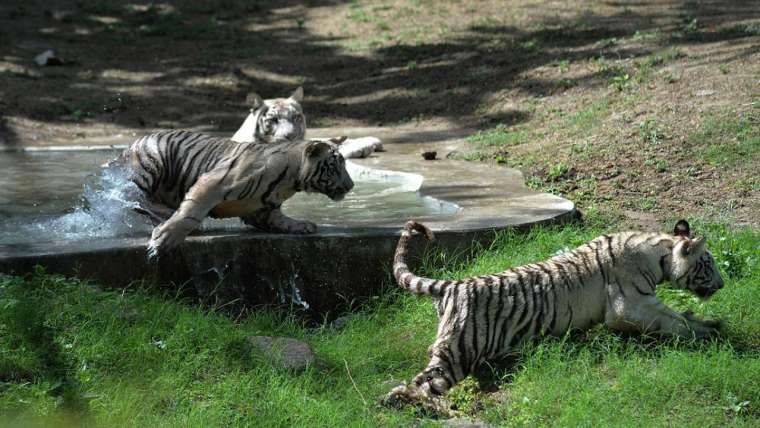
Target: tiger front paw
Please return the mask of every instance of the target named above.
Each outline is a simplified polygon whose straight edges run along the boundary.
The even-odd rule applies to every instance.
[[[403,408],[408,405],[418,401],[418,397],[411,393],[408,387],[403,385],[394,388],[382,399],[381,404],[385,407],[398,410]]]
[[[148,243],[147,252],[148,260],[152,262],[157,260],[162,256],[178,246],[184,240],[186,233],[177,225],[173,223],[163,223],[153,229],[151,237]]]
[[[694,329],[695,333],[698,338],[707,339],[714,337],[719,336],[722,323],[717,320],[701,320]]]
[[[402,385],[393,389],[382,399],[381,404],[389,409],[400,410],[407,406],[415,406],[417,410],[432,415],[436,416],[455,417],[460,416],[459,412],[452,410],[452,406],[447,401],[440,397],[433,397],[426,394],[421,390],[417,388]]]
[[[718,320],[706,320],[696,317],[690,309],[682,313],[682,316],[688,320],[689,326],[697,338],[710,338],[719,335],[722,324],[722,322]]]
[[[307,221],[294,221],[288,225],[287,230],[288,233],[299,234],[314,234],[317,230],[317,226],[315,223]]]

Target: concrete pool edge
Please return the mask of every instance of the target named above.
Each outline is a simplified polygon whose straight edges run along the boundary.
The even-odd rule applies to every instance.
[[[99,241],[87,250],[63,243],[28,246],[22,254],[9,255],[0,250],[0,272],[8,274],[23,274],[34,271],[36,266],[43,266],[46,272],[78,277],[109,287],[121,288],[140,281],[181,288],[192,295],[204,298],[212,296],[222,301],[241,299],[247,306],[266,305],[293,307],[313,317],[337,314],[376,295],[389,282],[392,258],[399,235],[399,228],[330,229],[316,235],[302,236],[253,233],[193,236],[176,251],[153,264],[145,259],[145,238],[124,238]],[[468,229],[437,231],[434,248],[450,255],[468,254],[475,242],[487,248],[502,228],[472,228]],[[571,220],[577,215],[574,210],[562,215],[529,224],[514,224],[511,228],[524,229],[538,224],[561,223]],[[427,243],[418,238],[413,244],[412,259],[418,259]]]
[[[145,256],[147,236],[96,240],[84,243],[56,242],[32,244],[0,245],[0,272],[15,274],[30,272],[38,265],[44,266],[47,272],[73,275],[112,287],[124,287],[136,281],[146,281],[188,289],[200,296],[214,295],[225,300],[242,299],[249,305],[270,304],[298,307],[315,316],[339,312],[378,293],[389,278],[392,257],[401,227],[407,218],[399,218],[392,221],[376,222],[342,222],[341,227],[321,226],[318,234],[305,236],[264,234],[251,231],[209,231],[191,237],[176,251],[155,264],[148,263]],[[487,246],[499,230],[566,221],[575,217],[576,211],[572,201],[525,188],[521,172],[511,169],[453,160],[424,161],[418,156],[419,146],[405,136],[396,143],[390,138],[384,138],[385,152],[355,162],[363,167],[424,176],[418,194],[458,205],[461,209],[455,213],[442,216],[416,219],[427,223],[438,234],[437,247],[446,252],[467,253],[474,241]],[[423,240],[414,240],[418,250]],[[341,132],[350,136],[360,136],[349,132]],[[448,144],[443,139],[437,147]]]

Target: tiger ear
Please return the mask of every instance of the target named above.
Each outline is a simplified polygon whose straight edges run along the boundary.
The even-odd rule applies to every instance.
[[[309,142],[304,151],[306,157],[309,158],[319,157],[325,154],[331,150],[332,146],[328,143],[324,141],[314,140]]]
[[[677,222],[674,228],[673,234],[676,236],[680,236],[688,238],[692,235],[691,234],[690,227],[687,221],[682,219]]]
[[[689,241],[684,244],[682,248],[682,253],[684,256],[695,255],[701,255],[705,251],[706,237],[700,237]]]
[[[327,140],[336,145],[339,145],[343,143],[347,140],[347,136],[340,136],[336,137],[332,137]]]
[[[258,94],[254,92],[249,92],[246,98],[246,103],[250,105],[251,105],[251,110],[254,111],[260,108],[264,103],[264,101]]]
[[[298,87],[290,96],[289,98],[299,103],[301,103],[303,99],[303,89],[302,87]]]

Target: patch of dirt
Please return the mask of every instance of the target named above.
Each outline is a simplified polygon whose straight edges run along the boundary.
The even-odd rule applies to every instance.
[[[532,186],[567,195],[585,209],[638,212],[653,216],[652,222],[678,217],[707,216],[756,225],[760,223],[760,150],[756,150],[760,109],[760,10],[754,0],[606,2],[540,0],[407,2],[402,0],[306,1],[167,0],[162,2],[73,0],[30,1],[0,3],[0,141],[5,145],[77,144],[77,140],[139,135],[160,128],[179,127],[232,133],[247,115],[246,95],[253,90],[266,98],[285,95],[303,84],[309,126],[403,126],[412,128],[491,129],[500,124],[506,132],[523,135],[507,147],[470,144],[466,159],[490,159],[522,169]],[[65,65],[40,67],[33,62],[35,55],[52,48],[66,61]]]

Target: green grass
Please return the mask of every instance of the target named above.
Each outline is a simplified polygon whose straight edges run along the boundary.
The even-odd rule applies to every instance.
[[[224,314],[145,289],[107,291],[86,283],[40,272],[24,277],[0,276],[0,426],[24,423],[112,426],[381,426],[436,425],[437,421],[418,417],[411,408],[397,413],[378,406],[378,399],[400,380],[408,380],[426,363],[426,350],[436,333],[436,315],[429,300],[394,291],[376,299],[340,332],[327,326],[307,327],[294,318],[259,310],[237,323]],[[601,328],[560,338],[542,338],[519,351],[513,368],[495,368],[490,371],[500,391],[488,395],[468,379],[448,396],[461,410],[498,425],[626,425],[756,426],[760,413],[760,264],[758,253],[760,231],[699,223],[693,229],[705,233],[726,279],[726,287],[704,303],[682,292],[662,290],[660,296],[679,310],[691,308],[701,315],[725,320],[724,337],[708,344],[620,337]],[[571,248],[609,229],[605,221],[581,226],[539,227],[526,234],[503,233],[491,248],[475,251],[476,257],[466,262],[430,250],[421,271],[434,276],[457,277],[502,270],[506,267],[542,259],[564,248]],[[251,349],[245,338],[251,335],[291,336],[310,343],[319,362],[300,374],[279,369]]]
[[[567,117],[564,126],[580,133],[587,134],[597,125],[601,119],[609,114],[610,108],[610,103],[605,99],[593,103],[581,110]]]
[[[481,131],[467,138],[468,142],[480,145],[482,147],[493,147],[519,145],[528,141],[528,133],[525,131],[511,130],[505,125],[501,124],[489,130]]]
[[[701,154],[706,161],[714,165],[732,166],[753,160],[760,155],[760,125],[752,114],[741,117],[720,117],[716,116],[708,117],[698,131],[689,138],[691,142],[700,146]]]

